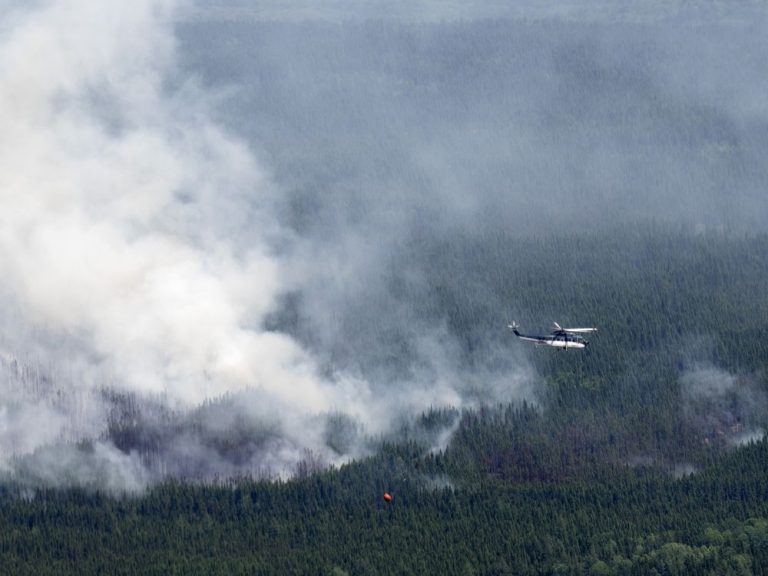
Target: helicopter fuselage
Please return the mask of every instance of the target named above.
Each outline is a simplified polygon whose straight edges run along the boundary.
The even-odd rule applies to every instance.
[[[545,336],[522,335],[515,326],[513,331],[517,337],[523,340],[532,342],[538,345],[545,345],[565,349],[583,349],[587,347],[589,342],[578,336],[564,332],[560,332]]]

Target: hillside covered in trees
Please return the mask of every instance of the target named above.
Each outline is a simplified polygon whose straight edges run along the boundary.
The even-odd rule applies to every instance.
[[[0,574],[735,574],[768,573],[768,163],[768,10],[761,0],[734,3],[677,1],[631,7],[625,2],[488,2],[291,0],[8,1],[0,31],[0,397]],[[564,326],[598,326],[588,349],[560,351],[519,341],[506,327],[512,320],[529,334],[547,334],[554,320]]]
[[[525,348],[536,374],[536,400],[464,408],[436,407],[388,435],[366,438],[372,455],[323,472],[309,453],[293,480],[205,479],[204,483],[168,480],[139,495],[104,494],[97,486],[52,490],[19,467],[16,477],[6,477],[0,509],[0,569],[15,574],[93,573],[428,574],[765,574],[768,563],[768,444],[765,439],[767,339],[761,337],[768,307],[768,237],[757,235],[700,234],[651,225],[627,230],[541,238],[498,237],[496,250],[477,251],[436,243],[423,252],[431,283],[427,290],[458,306],[442,305],[450,329],[463,338],[462,352],[471,363],[473,343],[485,331],[496,331],[509,350],[526,345],[505,331],[506,318],[478,292],[482,271],[494,270],[518,309],[507,312],[533,329],[546,329],[549,320],[595,324],[600,328],[586,352]],[[178,419],[173,413],[154,414],[137,400],[117,403],[107,434],[118,450],[155,462],[180,436],[179,427],[195,428],[195,418]],[[245,431],[201,440],[234,459],[254,441]],[[453,267],[478,266],[478,276],[455,278]],[[220,410],[237,402],[225,397],[200,410]],[[380,498],[385,490],[395,497],[389,505]],[[447,444],[438,448],[435,439],[449,434]],[[87,454],[88,441],[76,448]]]

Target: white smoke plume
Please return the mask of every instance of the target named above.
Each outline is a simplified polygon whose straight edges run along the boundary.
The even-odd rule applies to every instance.
[[[165,87],[174,58],[170,20],[173,2],[101,3],[67,1],[53,3],[22,17],[3,40],[0,58],[3,73],[0,120],[3,136],[0,172],[2,202],[0,256],[6,290],[23,312],[24,319],[53,333],[82,339],[106,370],[133,390],[168,394],[175,401],[198,402],[211,394],[248,385],[269,387],[274,394],[322,408],[322,397],[314,387],[311,364],[289,340],[248,328],[266,313],[280,287],[278,264],[262,243],[238,254],[225,235],[227,229],[240,227],[249,211],[244,195],[269,195],[269,185],[247,149],[208,122],[191,86],[170,91]],[[263,228],[269,224],[256,218],[247,225]]]
[[[763,427],[768,399],[756,382],[749,378],[736,376],[707,363],[700,363],[694,365],[680,377],[680,387],[684,410],[689,421],[700,433],[706,443],[725,446],[737,446],[761,439],[764,435]]]
[[[415,412],[435,405],[463,403],[456,376],[432,367],[427,381],[402,396],[379,398],[363,378],[330,372],[288,335],[264,328],[279,299],[303,276],[288,269],[279,255],[290,249],[290,236],[276,222],[273,207],[278,190],[246,145],[212,121],[215,98],[179,68],[173,23],[183,9],[175,0],[61,0],[9,6],[0,35],[0,287],[2,298],[3,396],[0,402],[0,466],[33,483],[98,485],[113,490],[138,490],[154,479],[174,475],[210,478],[263,471],[290,472],[310,452],[325,462],[346,458],[356,450],[357,422],[363,422],[367,432],[381,432],[393,418],[392,413]],[[125,408],[117,414],[108,389],[129,404],[136,397],[156,402],[172,424],[145,423],[157,436],[148,439],[139,412]],[[242,454],[226,453],[218,432],[240,430],[251,449]],[[114,422],[138,435],[145,452],[143,460],[117,439]],[[341,413],[352,420],[336,419],[331,427],[318,415]],[[431,352],[441,364],[447,348],[440,345]],[[49,448],[53,442],[69,442],[65,450]],[[229,398],[216,406],[209,399]]]

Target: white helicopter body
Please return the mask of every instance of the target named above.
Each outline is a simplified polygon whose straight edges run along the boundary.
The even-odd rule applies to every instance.
[[[580,334],[595,332],[598,328],[563,328],[556,322],[554,322],[554,330],[550,335],[544,336],[538,336],[521,334],[518,330],[518,325],[514,322],[508,326],[520,340],[532,342],[537,345],[545,345],[565,350],[570,349],[584,349],[589,345],[589,341],[585,340]]]

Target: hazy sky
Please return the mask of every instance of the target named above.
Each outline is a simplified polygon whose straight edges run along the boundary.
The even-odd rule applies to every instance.
[[[459,20],[511,19],[529,21],[548,19],[575,22],[631,22],[640,23],[657,22],[681,18],[694,23],[719,21],[738,22],[754,22],[754,18],[765,18],[765,5],[758,0],[740,2],[736,8],[730,2],[693,2],[686,0],[652,1],[639,3],[622,0],[562,0],[554,2],[484,0],[466,1],[441,0],[263,0],[256,2],[241,0],[195,0],[192,7],[184,13],[186,18],[243,20],[286,21],[344,21],[368,19],[385,19],[406,22],[431,22],[442,23]]]

